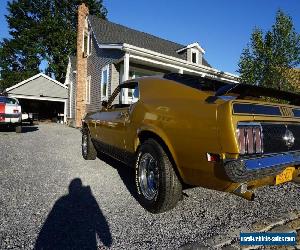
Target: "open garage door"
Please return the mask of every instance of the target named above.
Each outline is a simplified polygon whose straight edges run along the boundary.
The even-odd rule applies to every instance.
[[[67,113],[68,88],[64,85],[44,74],[40,73],[30,78],[7,89],[6,88],[6,92],[9,96],[13,97],[18,98],[22,108],[22,112],[30,113],[34,113],[41,120],[48,120],[55,121],[59,120],[66,123]]]
[[[35,114],[39,121],[40,120],[48,120],[56,122],[58,120],[63,119],[63,115],[65,111],[64,108],[65,103],[63,102],[52,101],[36,100],[18,98],[20,104],[22,108],[22,111],[26,113],[31,113]]]

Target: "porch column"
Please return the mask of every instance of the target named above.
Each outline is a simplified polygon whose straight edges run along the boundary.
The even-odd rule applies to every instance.
[[[123,82],[129,79],[129,63],[130,59],[129,61],[130,56],[129,53],[125,53],[124,58],[123,72],[122,81]],[[123,103],[127,104],[128,102],[128,89],[124,89],[123,95],[124,95]]]
[[[124,58],[124,65],[123,72],[123,76],[122,80],[123,82],[129,79],[129,56],[130,58],[129,53],[125,53]]]
[[[179,70],[178,68],[178,73],[181,74],[183,74],[183,69],[181,67]]]

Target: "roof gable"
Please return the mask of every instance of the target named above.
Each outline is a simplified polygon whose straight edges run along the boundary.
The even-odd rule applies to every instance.
[[[46,97],[67,99],[68,97],[68,87],[46,75],[42,73],[40,73],[36,75],[17,84],[11,87],[6,89],[7,94],[11,94],[29,96]]]
[[[179,53],[185,50],[194,48],[198,50],[200,52],[204,54],[205,54],[205,50],[199,45],[200,44],[196,42],[191,44],[190,44],[183,48],[181,48],[181,49],[177,51]]]
[[[187,59],[185,53],[180,53],[176,52],[187,46],[163,39],[144,32],[139,31],[117,24],[104,20],[92,15],[89,16],[89,21],[98,43],[103,44],[121,44],[125,43],[146,49],[177,58],[185,60]],[[203,59],[203,65],[211,67],[205,59]]]

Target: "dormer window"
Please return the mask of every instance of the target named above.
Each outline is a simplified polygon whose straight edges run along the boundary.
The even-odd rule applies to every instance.
[[[190,48],[189,50],[188,48],[188,53],[190,53],[190,60],[192,63],[199,64],[200,62],[199,57],[200,59],[200,51],[196,48]]]
[[[194,43],[190,44],[185,47],[178,50],[177,49],[177,53],[186,53],[186,58],[188,62],[196,64],[202,64],[202,62],[203,56],[205,52],[201,46],[197,43]]]
[[[192,50],[192,63],[197,63],[197,52],[193,52]]]

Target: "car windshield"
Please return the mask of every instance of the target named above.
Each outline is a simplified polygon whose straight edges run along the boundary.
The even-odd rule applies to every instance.
[[[0,103],[13,104],[17,104],[17,101],[16,100],[12,98],[2,97],[0,95]]]

